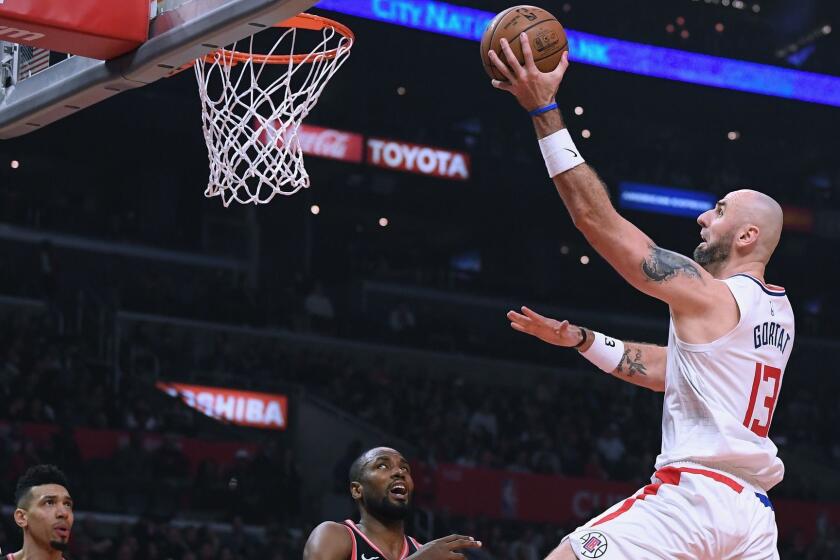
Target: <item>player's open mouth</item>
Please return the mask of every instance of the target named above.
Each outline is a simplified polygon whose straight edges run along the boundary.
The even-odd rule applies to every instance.
[[[68,527],[60,526],[56,526],[55,528],[54,526],[54,532],[61,538],[65,538],[63,539],[69,538],[70,532],[69,528]]]
[[[402,501],[406,501],[408,496],[407,488],[403,483],[396,483],[390,487],[389,492],[392,497],[397,500]]]

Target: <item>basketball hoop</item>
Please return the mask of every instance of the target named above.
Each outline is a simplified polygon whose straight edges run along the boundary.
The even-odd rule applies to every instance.
[[[248,51],[221,49],[196,60],[195,69],[202,106],[202,123],[210,164],[210,175],[205,197],[221,196],[225,208],[232,202],[260,204],[268,203],[276,195],[292,195],[309,185],[309,177],[304,166],[302,149],[298,136],[298,127],[315,105],[326,84],[348,58],[355,37],[348,27],[323,17],[304,13],[273,26],[285,29],[267,54],[254,53],[254,36],[250,37]],[[321,41],[308,53],[294,54],[298,28],[321,32]],[[277,54],[284,43],[291,43],[290,54]],[[279,76],[271,76],[270,65],[280,69]]]

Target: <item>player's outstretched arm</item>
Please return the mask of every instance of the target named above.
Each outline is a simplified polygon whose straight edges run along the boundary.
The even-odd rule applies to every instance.
[[[613,206],[605,187],[594,170],[584,163],[576,164],[575,159],[583,161],[574,148],[563,148],[558,145],[550,149],[566,158],[561,172],[552,172],[552,179],[574,223],[597,252],[602,256],[634,287],[669,304],[677,314],[683,312],[695,314],[711,309],[722,298],[730,298],[728,290],[722,282],[716,280],[692,259],[657,246],[648,236],[618,213]],[[568,56],[564,54],[561,62],[552,73],[543,73],[535,66],[528,39],[523,34],[522,45],[525,65],[518,62],[506,41],[501,41],[506,64],[491,50],[490,55],[491,62],[506,78],[505,82],[493,80],[494,87],[510,92],[527,111],[535,111],[552,105],[558,88],[568,67]],[[532,117],[538,136],[543,140],[566,128],[559,110],[548,110]]]
[[[607,368],[608,373],[624,381],[659,392],[665,391],[666,347],[649,344],[625,341],[618,341],[605,337],[598,343],[598,333],[584,327],[570,324],[567,320],[561,321],[543,316],[528,308],[523,306],[521,312],[509,311],[507,316],[513,329],[534,336],[547,343],[566,348],[576,348],[584,357],[591,358],[587,353],[597,351],[592,345],[603,343],[609,353],[605,359],[610,364]],[[614,347],[609,348],[609,341],[617,343]],[[611,366],[619,359],[617,367]]]
[[[617,212],[613,206],[605,186],[592,168],[585,163],[551,178],[574,223],[594,249],[633,287],[670,305],[676,314],[700,314],[730,299],[728,288],[690,258],[658,246],[651,238]],[[539,116],[534,120],[538,131],[548,134],[550,130],[566,128],[558,110],[544,116]]]
[[[311,533],[306,543],[303,555],[303,560],[349,560],[352,553],[352,543],[350,534],[346,528],[338,523],[328,521],[320,524]]]

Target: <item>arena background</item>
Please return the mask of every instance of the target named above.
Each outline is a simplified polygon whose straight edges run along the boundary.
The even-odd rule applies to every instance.
[[[0,143],[0,408],[1,548],[15,551],[21,537],[11,521],[12,484],[30,463],[53,462],[69,473],[78,512],[70,559],[295,558],[315,523],[352,515],[345,476],[351,459],[366,446],[392,444],[413,460],[418,506],[410,530],[422,541],[456,530],[486,543],[478,558],[541,559],[570,527],[630,493],[648,478],[659,447],[661,396],[607,378],[570,351],[550,347],[511,331],[503,314],[521,304],[625,338],[666,343],[667,308],[628,287],[578,235],[546,175],[528,118],[509,95],[492,89],[480,65],[478,42],[315,8],[351,26],[358,37],[350,60],[329,85],[306,124],[351,133],[338,141],[320,135],[306,161],[313,187],[264,207],[222,207],[218,199],[204,199],[208,168],[194,78],[189,72],[122,95],[30,135]],[[840,107],[659,79],[574,62],[557,98],[580,150],[607,182],[617,207],[655,186],[693,191],[674,195],[694,202],[746,186],[775,196],[786,208],[786,229],[766,280],[785,286],[796,311],[798,335],[771,431],[788,473],[770,495],[776,504],[782,558],[835,559],[840,549],[840,452],[837,373],[840,254]],[[840,77],[837,4],[829,0],[758,0],[754,2],[573,0],[544,3],[568,28],[607,37]],[[700,236],[692,217],[669,215],[673,204],[621,210],[663,246],[690,255]],[[373,152],[391,143],[448,149],[450,167],[439,177],[387,167]],[[510,4],[459,0],[456,4],[496,12]],[[195,410],[209,403],[229,419],[214,420]]]

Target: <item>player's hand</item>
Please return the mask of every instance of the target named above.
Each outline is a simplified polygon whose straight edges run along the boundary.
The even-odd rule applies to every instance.
[[[570,324],[567,320],[560,321],[540,315],[527,307],[523,306],[520,313],[513,311],[507,312],[507,317],[511,322],[511,327],[515,330],[529,334],[551,344],[564,347],[570,347],[575,346],[581,342],[582,338],[581,328]]]
[[[554,103],[555,96],[569,65],[567,51],[562,54],[560,63],[552,72],[546,73],[542,72],[536,67],[528,38],[523,32],[520,36],[524,61],[524,65],[519,63],[506,40],[501,38],[501,46],[504,62],[492,49],[489,53],[489,59],[498,71],[505,77],[506,81],[492,80],[492,85],[497,88],[512,93],[517,99],[524,109],[531,111]]]
[[[477,541],[471,537],[453,534],[430,542],[421,547],[417,552],[410,556],[407,560],[461,560],[466,559],[464,555],[456,551],[458,550],[472,548],[480,548],[482,545],[481,541]]]

